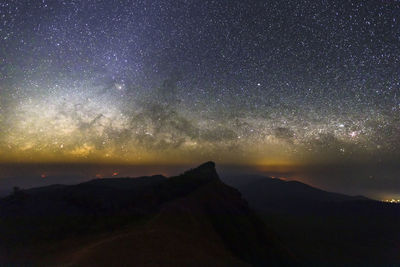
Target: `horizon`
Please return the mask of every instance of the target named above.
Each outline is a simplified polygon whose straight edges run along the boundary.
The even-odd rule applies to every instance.
[[[277,178],[287,181],[298,181],[326,191],[345,194],[354,196],[362,195],[375,200],[383,201],[393,199],[400,199],[399,182],[396,175],[388,178],[387,174],[400,174],[400,168],[395,165],[378,166],[364,165],[354,166],[350,165],[298,166],[257,166],[222,164],[216,163],[216,168],[219,175],[222,179],[237,176],[256,175]],[[203,162],[196,164],[161,164],[157,165],[153,164],[142,165],[118,164],[74,163],[24,163],[0,164],[0,188],[4,191],[10,192],[14,186],[25,189],[56,184],[76,184],[93,179],[126,177],[133,178],[145,176],[160,175],[167,177],[175,176],[183,173],[187,170],[197,167]],[[386,178],[388,187],[379,187],[382,178]],[[380,171],[384,167],[386,172]],[[353,177],[350,181],[347,177]]]

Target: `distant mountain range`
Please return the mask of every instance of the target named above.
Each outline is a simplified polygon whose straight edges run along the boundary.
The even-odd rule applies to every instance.
[[[312,210],[316,208],[323,207],[327,204],[350,202],[361,202],[366,203],[367,201],[371,202],[374,201],[363,196],[350,196],[342,194],[325,191],[297,181],[288,181],[276,178],[254,175],[243,175],[239,176],[223,177],[224,182],[240,190],[244,197],[254,209],[262,211],[271,211],[275,210],[293,212],[305,212],[305,210]]]

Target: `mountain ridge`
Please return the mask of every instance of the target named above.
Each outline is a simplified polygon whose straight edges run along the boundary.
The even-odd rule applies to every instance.
[[[230,177],[224,177],[223,181],[239,190],[252,207],[253,209],[260,210],[264,210],[269,208],[274,209],[280,208],[284,210],[296,203],[295,209],[301,208],[300,212],[304,212],[304,209],[311,206],[320,205],[324,206],[324,203],[335,202],[335,203],[357,201],[375,201],[363,196],[351,196],[344,194],[322,190],[316,187],[294,180],[289,180],[289,181],[278,178],[274,178],[266,176],[250,175],[240,175],[242,176]]]
[[[153,176],[137,180],[126,178],[97,179],[71,186],[55,186],[39,190],[22,190],[0,200],[0,233],[4,238],[0,243],[0,248],[12,254],[4,253],[0,255],[0,262],[13,263],[21,263],[20,258],[33,263],[57,263],[62,259],[74,259],[71,264],[97,263],[103,266],[124,263],[141,263],[145,266],[152,266],[150,256],[146,257],[156,247],[165,252],[156,257],[158,264],[172,263],[176,264],[195,265],[192,259],[196,259],[200,262],[220,266],[249,264],[254,266],[281,265],[292,259],[289,252],[281,245],[278,239],[249,208],[247,203],[238,191],[222,182],[217,174],[214,162],[206,162],[198,167],[173,177]],[[92,240],[87,245],[71,252],[71,245],[63,247],[56,253],[50,253],[55,244],[68,244],[86,238]],[[111,251],[119,256],[107,260],[103,257]],[[125,228],[127,232],[126,236],[117,234]],[[36,247],[41,247],[40,257],[37,252]],[[193,245],[194,240],[199,240],[199,244]],[[105,233],[108,237],[104,239],[100,238]],[[144,244],[138,248],[137,242]],[[129,246],[136,248],[130,251]],[[161,244],[171,244],[166,247]],[[22,242],[27,245],[21,247]]]
[[[281,239],[283,244],[306,266],[398,266],[400,262],[399,246],[400,236],[400,205],[387,203],[358,196],[350,196],[329,192],[295,181],[286,181],[275,178],[255,176],[223,177],[223,181],[239,190],[244,198],[248,201],[249,205]]]

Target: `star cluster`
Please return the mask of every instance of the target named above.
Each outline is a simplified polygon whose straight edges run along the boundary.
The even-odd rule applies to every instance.
[[[50,162],[83,161],[141,163],[183,163],[213,159],[224,163],[267,165],[280,165],[358,161],[394,161],[399,159],[400,137],[400,3],[396,1],[276,1],[249,1],[227,0],[220,1],[168,0],[146,1],[99,0],[81,1],[35,1],[22,0],[0,2],[0,161]]]

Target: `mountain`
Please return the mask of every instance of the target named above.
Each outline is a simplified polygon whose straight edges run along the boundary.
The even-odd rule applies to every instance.
[[[360,196],[349,196],[325,191],[297,181],[287,181],[275,178],[251,175],[224,177],[223,181],[239,190],[250,205],[271,229],[279,235],[283,245],[289,249],[299,261],[308,266],[400,266],[400,205],[380,202]]]
[[[79,174],[65,174],[61,173],[57,174],[52,174],[51,176],[43,178],[31,165],[25,166],[15,165],[7,168],[12,168],[16,170],[22,169],[21,174],[17,175],[12,174],[9,169],[5,168],[0,163],[0,171],[1,175],[0,180],[0,197],[4,197],[12,193],[14,187],[23,188],[25,189],[35,187],[43,187],[50,186],[55,184],[72,185],[84,182],[88,180],[86,177]],[[27,170],[24,169],[30,169],[31,173]]]
[[[220,181],[213,162],[207,162],[178,176],[167,178],[160,175],[148,177],[98,179],[75,185],[57,185],[18,191],[0,201],[0,262],[4,264],[27,265],[61,265],[110,266],[128,265],[151,266],[205,266],[279,266],[295,262],[293,256],[280,244],[280,240],[248,206],[237,190]]]
[[[240,190],[244,197],[254,209],[264,211],[272,211],[276,210],[280,212],[286,211],[289,212],[299,212],[303,213],[307,211],[313,211],[319,208],[324,208],[327,203],[331,204],[335,203],[339,205],[344,202],[355,202],[359,201],[362,202],[373,201],[363,196],[350,196],[342,194],[325,191],[297,181],[287,181],[277,178],[253,175],[224,177],[224,182]]]

